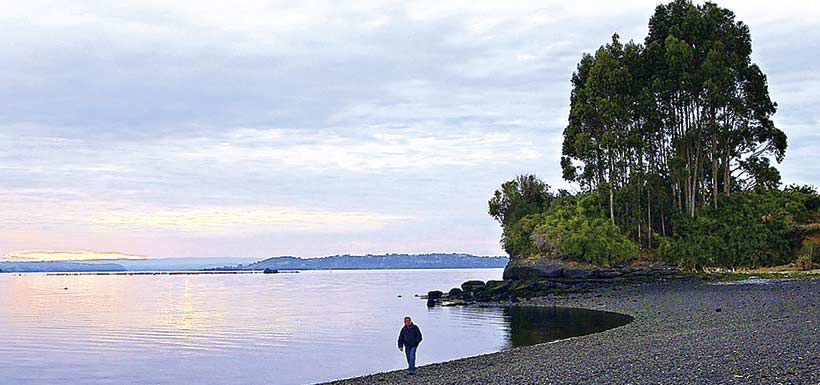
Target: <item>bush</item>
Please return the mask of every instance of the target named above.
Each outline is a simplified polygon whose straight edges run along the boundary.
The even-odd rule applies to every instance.
[[[531,229],[532,246],[541,254],[559,257],[563,259],[596,264],[606,266],[623,264],[633,260],[639,255],[639,246],[628,238],[614,225],[605,216],[596,204],[595,196],[590,195],[581,195],[571,198],[565,198],[554,204],[544,213],[527,217],[522,222],[522,229]]]
[[[536,216],[531,214],[517,222],[504,227],[501,242],[503,247],[511,258],[525,258],[537,253],[538,251],[533,242],[532,237],[532,233],[535,224],[532,219]]]
[[[813,268],[813,261],[811,256],[809,255],[800,255],[802,256],[798,257],[795,263],[798,270],[802,271],[806,271],[814,269]]]
[[[690,268],[711,267],[748,267],[753,268],[786,264],[792,261],[792,252],[799,244],[800,240],[795,237],[798,232],[798,222],[813,216],[808,206],[812,201],[812,192],[786,188],[787,190],[747,191],[724,197],[719,201],[718,208],[705,208],[697,212],[696,218],[684,217],[677,221],[673,236],[660,239],[658,253],[665,261]]]
[[[502,225],[503,230],[501,243],[507,253],[512,257],[525,257],[531,255],[534,251],[530,237],[530,229],[522,228],[522,219],[528,215],[542,212],[549,206],[553,196],[548,185],[533,175],[519,175],[514,179],[503,184],[501,190],[496,190],[489,202],[489,214]]]
[[[653,239],[645,243],[650,247],[657,244],[657,255],[667,262],[693,269],[705,267],[761,267],[787,264],[794,261],[796,255],[806,255],[812,262],[820,259],[820,195],[812,186],[790,186],[783,189],[760,189],[743,191],[727,196],[719,196],[716,208],[709,205],[697,209],[692,218],[686,211],[674,210],[674,203],[660,219],[665,237],[658,237],[656,229],[652,231]],[[523,175],[504,184],[489,202],[489,212],[502,226],[502,245],[512,259],[539,255],[602,265],[624,264],[637,258],[640,251],[639,241],[646,227],[634,229],[633,224],[642,221],[634,216],[621,221],[622,229],[612,224],[607,214],[608,201],[605,196],[606,189],[573,195],[563,190],[553,193],[549,191],[549,186],[531,175]],[[622,192],[622,197],[628,192],[631,200],[639,203],[642,198],[639,190]]]

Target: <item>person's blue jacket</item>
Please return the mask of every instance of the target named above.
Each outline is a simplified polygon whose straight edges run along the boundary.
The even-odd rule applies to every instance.
[[[404,346],[411,347],[415,347],[419,345],[422,340],[422,334],[419,328],[414,324],[410,324],[412,325],[402,327],[398,339],[398,347],[403,348]]]

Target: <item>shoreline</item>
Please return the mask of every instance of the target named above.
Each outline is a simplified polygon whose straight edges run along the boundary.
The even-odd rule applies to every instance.
[[[632,323],[598,333],[450,361],[420,366],[417,376],[407,376],[404,371],[385,372],[334,381],[333,384],[527,384],[652,383],[719,383],[748,384],[769,383],[820,384],[820,279],[813,277],[805,279],[748,284],[719,285],[698,280],[655,282],[633,286],[604,288],[587,293],[546,296],[521,302],[517,305],[578,307],[627,314],[635,318]],[[417,360],[424,362],[424,348],[422,344]]]

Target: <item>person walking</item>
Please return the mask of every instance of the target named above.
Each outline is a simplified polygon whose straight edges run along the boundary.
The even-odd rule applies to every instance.
[[[412,318],[408,316],[404,318],[404,325],[399,333],[398,342],[398,347],[400,351],[404,350],[408,365],[409,374],[415,375],[416,370],[415,363],[416,351],[418,346],[422,340],[422,334],[418,326],[412,323]]]

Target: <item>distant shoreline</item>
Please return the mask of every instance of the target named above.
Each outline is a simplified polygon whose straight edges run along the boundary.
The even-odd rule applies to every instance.
[[[5,274],[40,274],[52,276],[96,275],[207,275],[230,274],[265,274],[264,269],[245,270],[229,269],[231,270],[211,269],[204,270],[158,271],[0,271],[0,275]],[[340,268],[328,269],[318,268],[296,269],[277,269],[277,272],[272,274],[287,274],[298,273],[302,271],[375,271],[398,270],[436,270],[489,269],[502,269],[499,267],[417,267],[415,268]]]
[[[263,271],[259,271],[253,270],[255,271],[127,271],[105,272],[42,272],[46,275],[51,276],[63,276],[86,275],[206,275],[229,274],[263,274]]]
[[[459,253],[434,253],[430,254],[392,254],[370,255],[338,255],[315,258],[306,258],[287,256],[273,257],[248,265],[226,266],[220,268],[240,270],[244,269],[309,270],[379,270],[402,269],[438,269],[447,268],[451,269],[466,268],[504,268],[509,261],[509,257],[497,256],[481,256]]]
[[[166,271],[170,272],[191,271],[254,271],[275,270],[280,271],[301,270],[382,270],[405,269],[451,269],[474,268],[504,268],[509,259],[501,256],[489,257],[455,253],[433,253],[427,254],[338,255],[314,258],[308,258],[285,256],[268,258],[263,260],[238,258],[167,258],[126,261],[91,260],[87,261],[60,261],[26,262],[0,261],[0,271],[11,272],[78,273],[85,272],[151,272]]]

